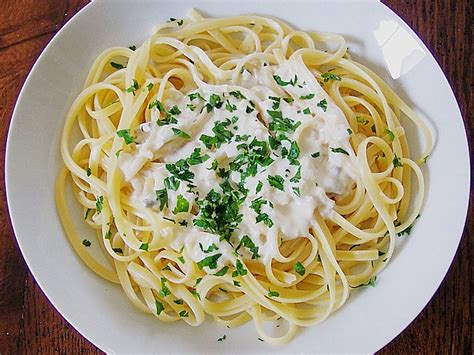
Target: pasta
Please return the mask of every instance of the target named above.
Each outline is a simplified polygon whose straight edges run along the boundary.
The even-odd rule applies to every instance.
[[[281,345],[291,340],[299,328],[319,324],[344,304],[353,288],[372,284],[393,255],[397,236],[408,232],[421,211],[425,187],[420,165],[431,155],[432,141],[428,127],[374,72],[350,58],[344,38],[336,34],[297,31],[278,19],[255,16],[244,16],[210,19],[192,10],[184,21],[172,19],[156,28],[151,37],[138,47],[115,47],[107,49],[95,60],[82,90],[68,111],[61,138],[61,153],[65,164],[56,181],[56,201],[61,220],[73,248],[88,267],[106,280],[120,284],[129,300],[138,308],[166,322],[182,320],[194,327],[203,323],[207,314],[224,326],[235,327],[252,320],[262,341]],[[83,211],[85,221],[98,236],[91,241],[80,237],[66,202],[66,189],[71,188]],[[412,160],[402,121],[411,120],[423,134],[425,150],[418,161]],[[109,263],[104,265],[93,257],[88,246],[98,244]],[[284,327],[268,331],[264,322],[285,323]]]

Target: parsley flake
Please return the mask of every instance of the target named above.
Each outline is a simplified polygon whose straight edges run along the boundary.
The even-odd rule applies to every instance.
[[[125,67],[122,64],[114,62],[110,62],[110,64],[113,68],[118,69],[122,69]]]
[[[174,134],[175,135],[181,138],[186,139],[190,139],[191,137],[190,135],[180,129],[176,128],[173,127],[172,130]]]
[[[270,185],[271,186],[279,190],[284,191],[284,181],[283,177],[279,175],[274,175],[276,176],[269,175],[267,178],[268,181]]]
[[[123,138],[125,142],[126,146],[127,145],[134,143],[134,141],[135,137],[130,135],[130,129],[124,129],[116,132],[117,136]]]
[[[175,209],[172,211],[174,215],[182,212],[188,212],[189,208],[189,203],[180,193],[177,198],[177,203]]]
[[[328,82],[329,80],[340,81],[341,81],[341,77],[335,74],[328,72],[324,73],[320,76],[322,77],[324,82]]]
[[[269,287],[268,292],[268,297],[279,297],[280,294],[278,292],[274,291],[272,291]]]
[[[208,267],[211,269],[216,269],[217,267],[217,261],[222,255],[221,253],[213,255],[209,256],[208,256],[198,262],[197,263],[198,267],[200,270],[204,267]]]
[[[297,262],[294,266],[294,270],[299,274],[302,276],[305,274],[306,270],[304,266],[303,266],[301,262]]]
[[[135,95],[135,91],[137,90],[139,86],[138,87],[138,83],[136,79],[134,79],[133,78],[132,83],[126,90],[126,92],[130,93],[134,93],[132,94]]]
[[[327,99],[324,99],[319,102],[318,101],[317,107],[320,107],[325,113],[327,110],[328,104],[326,100]]]
[[[349,153],[347,151],[340,147],[335,148],[331,147],[330,146],[331,151],[335,153],[341,153],[349,156]]]

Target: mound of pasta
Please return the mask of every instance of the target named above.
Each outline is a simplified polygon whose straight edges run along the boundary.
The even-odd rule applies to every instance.
[[[376,275],[388,264],[396,245],[397,235],[409,232],[422,207],[425,183],[419,165],[425,162],[432,149],[431,135],[425,123],[372,71],[351,59],[341,35],[298,31],[279,20],[255,15],[210,19],[192,10],[185,20],[172,19],[156,28],[152,36],[140,46],[107,48],[94,62],[83,88],[68,112],[61,138],[61,151],[65,166],[59,175],[56,188],[57,209],[71,244],[88,267],[108,281],[120,284],[128,298],[137,308],[167,322],[181,320],[193,326],[202,324],[207,314],[227,327],[236,327],[252,319],[261,339],[272,344],[288,343],[299,328],[319,324],[346,302],[352,289],[375,283]],[[66,190],[71,188],[82,208],[85,222],[97,233],[97,238],[84,239],[77,230],[66,200]],[[425,150],[418,162],[412,161],[402,120],[411,120],[424,136]],[[110,264],[105,264],[92,257],[91,248],[99,247]],[[285,326],[272,331],[263,326],[268,321],[285,322]]]

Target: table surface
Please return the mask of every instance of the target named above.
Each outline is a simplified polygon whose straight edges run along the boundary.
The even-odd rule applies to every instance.
[[[86,353],[97,354],[102,353],[83,337],[59,315],[46,298],[31,275],[19,251],[10,222],[6,203],[4,183],[0,185],[2,201],[0,208],[0,354],[33,353]],[[468,218],[459,249],[448,273],[437,292],[424,310],[406,330],[380,351],[380,354],[405,353],[407,348],[412,353],[434,353],[471,354],[473,329],[472,320],[472,298],[471,289],[473,285],[472,266],[474,227],[473,209],[474,195],[471,190]],[[16,100],[22,85],[35,60],[54,35],[74,14],[87,4],[87,0],[24,0],[20,1],[0,0],[0,129],[2,158],[4,154],[9,123]],[[456,95],[462,112],[470,144],[474,121],[472,113],[473,105],[472,16],[474,0],[383,0],[386,4],[404,19],[417,33],[431,51],[445,73]],[[4,159],[0,160],[0,179],[4,181]],[[471,143],[471,157],[474,157]]]

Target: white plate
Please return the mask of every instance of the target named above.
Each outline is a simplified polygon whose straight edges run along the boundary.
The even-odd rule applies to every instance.
[[[186,1],[118,2],[96,1],[87,6],[63,27],[43,52],[26,81],[16,106],[9,131],[6,161],[6,183],[9,209],[16,236],[25,259],[36,280],[53,305],[77,330],[101,349],[108,352],[219,352],[231,350],[235,352],[374,352],[385,345],[409,324],[429,301],[445,275],[457,248],[464,225],[468,203],[470,175],[468,149],[461,116],[453,94],[441,70],[425,46],[405,23],[379,1],[263,1],[239,0],[235,1],[187,0]],[[378,280],[378,286],[355,293],[343,308],[321,325],[302,330],[292,342],[282,347],[272,347],[259,341],[251,323],[238,329],[228,330],[210,322],[198,328],[189,327],[183,323],[165,324],[136,310],[129,302],[120,288],[98,278],[83,265],[67,241],[57,214],[53,196],[53,184],[60,165],[59,138],[66,112],[82,86],[92,62],[102,50],[115,45],[139,44],[148,37],[154,25],[172,17],[181,18],[191,6],[210,16],[220,16],[250,13],[276,16],[301,29],[334,32],[344,35],[355,58],[375,70],[423,116],[430,120],[436,134],[436,148],[425,170],[428,186],[426,204],[412,234],[401,243],[396,255]],[[225,342],[216,341],[222,334],[228,334]]]

